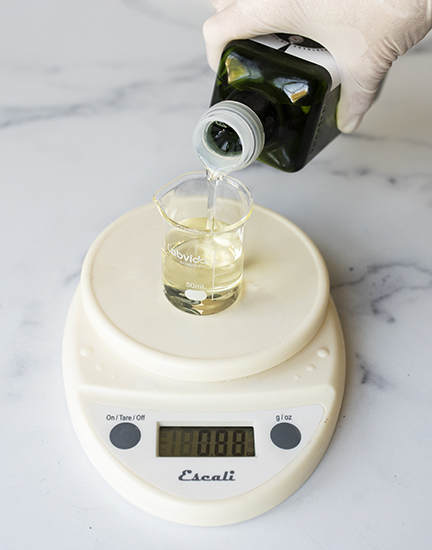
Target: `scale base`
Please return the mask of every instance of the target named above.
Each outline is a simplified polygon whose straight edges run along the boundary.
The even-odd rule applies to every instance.
[[[124,497],[150,513],[175,522],[200,526],[225,525],[246,520],[266,512],[286,499],[302,485],[318,465],[329,444],[335,428],[343,396],[345,377],[345,354],[342,333],[337,313],[329,294],[327,272],[318,251],[300,230],[276,214],[257,207],[249,222],[250,237],[246,257],[255,260],[245,267],[245,291],[235,305],[220,314],[204,318],[191,316],[176,310],[163,296],[160,281],[160,248],[151,244],[155,236],[148,237],[151,255],[141,236],[159,228],[158,213],[149,205],[126,215],[109,227],[94,244],[85,261],[81,282],[71,306],[65,329],[63,356],[63,370],[68,405],[73,423],[81,444],[98,471]],[[159,430],[161,426],[194,427],[250,426],[255,434],[255,455],[211,457],[191,456],[159,457]],[[209,358],[202,357],[202,349],[192,345],[197,330],[203,339],[209,331],[218,336],[218,345],[208,346]],[[280,276],[293,271],[297,274],[292,286],[274,298],[270,288]],[[164,340],[153,336],[158,330],[170,335],[173,326],[183,335],[179,345],[171,340],[164,351]],[[139,317],[138,305],[151,304],[141,316],[166,319],[165,324],[145,329],[149,321]],[[258,270],[260,255],[265,257],[267,269],[270,261],[272,269]],[[260,318],[250,318],[251,312],[259,310]],[[242,338],[244,323],[251,332]],[[175,345],[183,350],[183,354],[173,354]],[[147,278],[144,290],[136,285]],[[128,325],[127,311],[135,322]],[[238,353],[234,354],[235,340],[239,342]],[[271,277],[276,262],[280,269]],[[306,266],[307,274],[302,277],[302,266]],[[271,312],[277,302],[280,309]],[[140,263],[140,249],[145,261]]]

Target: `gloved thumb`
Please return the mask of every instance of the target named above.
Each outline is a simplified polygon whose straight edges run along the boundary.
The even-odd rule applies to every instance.
[[[268,28],[254,19],[247,13],[242,8],[237,2],[231,3],[226,2],[225,7],[206,21],[203,27],[203,33],[205,41],[208,63],[213,70],[217,71],[222,52],[227,43],[232,40],[239,39],[245,39],[268,33]]]

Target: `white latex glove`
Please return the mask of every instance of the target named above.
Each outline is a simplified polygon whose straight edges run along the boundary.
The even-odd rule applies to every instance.
[[[348,133],[356,129],[372,103],[379,84],[396,58],[405,53],[425,36],[432,27],[432,0],[211,0],[217,13],[205,22],[203,29],[209,64],[216,72],[223,48],[231,40],[249,38],[260,35],[281,32],[303,35],[320,43],[333,55],[340,69],[342,89],[337,115],[337,123],[340,130]]]

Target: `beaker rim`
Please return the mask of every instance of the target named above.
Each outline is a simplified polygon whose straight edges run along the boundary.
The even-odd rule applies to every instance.
[[[175,188],[179,181],[186,178],[194,176],[195,177],[202,176],[207,177],[206,171],[192,171],[184,174],[176,178],[159,189],[153,196],[153,200],[157,206],[162,216],[169,224],[189,233],[200,234],[204,235],[226,233],[244,224],[251,214],[253,209],[254,203],[252,195],[248,188],[241,182],[239,180],[223,173],[221,179],[229,180],[235,184],[235,186],[241,190],[248,200],[248,209],[240,219],[233,223],[220,228],[204,229],[206,230],[191,228],[172,219],[166,212],[162,205],[161,197],[166,195],[170,191]]]

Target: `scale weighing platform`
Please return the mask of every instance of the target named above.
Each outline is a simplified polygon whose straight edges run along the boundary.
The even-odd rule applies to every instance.
[[[245,229],[245,266],[242,292],[236,303],[221,313],[205,316],[191,315],[175,309],[163,295],[161,275],[161,218],[154,203],[129,212],[110,225],[96,240],[85,258],[80,284],[71,305],[65,329],[63,349],[63,370],[67,401],[74,428],[87,455],[108,483],[126,498],[148,512],[171,521],[200,526],[225,525],[243,521],[270,510],[294,493],[314,471],[330,443],[340,410],[345,384],[345,351],[339,319],[330,295],[327,268],[317,248],[300,229],[276,213],[256,205]]]

